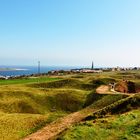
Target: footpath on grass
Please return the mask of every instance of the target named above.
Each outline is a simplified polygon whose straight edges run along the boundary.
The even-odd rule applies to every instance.
[[[100,85],[102,86],[99,86],[96,90],[97,93],[102,94],[109,93],[109,86],[105,85]]]
[[[54,138],[59,135],[64,131],[66,130],[71,126],[77,123],[78,123],[86,118],[95,112],[101,111],[101,109],[95,109],[92,105],[90,106],[89,106],[77,112],[72,113],[66,116],[55,121],[38,131],[30,135],[23,139],[24,140],[49,140]],[[100,89],[107,91],[107,87],[100,87]],[[117,100],[116,102],[118,102]],[[131,96],[132,98],[132,95]]]
[[[79,122],[88,116],[92,112],[96,111],[96,110],[90,107],[86,107],[88,108],[82,109],[82,110],[71,114],[66,116],[66,117],[61,118],[52,123],[48,125],[42,129],[38,131],[23,139],[24,140],[48,140],[53,138],[61,133],[67,129],[71,126]]]
[[[116,90],[112,91],[110,90],[109,86],[105,85],[103,85],[99,86],[96,90],[96,93],[101,94],[118,94],[131,96],[132,95],[136,95],[132,93],[131,94],[129,93],[123,93],[115,91]]]

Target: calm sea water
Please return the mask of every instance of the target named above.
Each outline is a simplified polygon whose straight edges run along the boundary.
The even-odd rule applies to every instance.
[[[38,67],[36,66],[0,66],[0,68],[10,68],[21,69],[25,69],[23,70],[18,70],[14,71],[16,70],[4,71],[0,71],[0,75],[3,76],[12,76],[23,75],[27,75],[34,74],[38,73]],[[75,68],[77,67],[57,67],[53,66],[55,67],[51,66],[45,66],[47,67],[43,66],[40,68],[40,73],[47,73],[48,71],[55,70],[69,70]]]

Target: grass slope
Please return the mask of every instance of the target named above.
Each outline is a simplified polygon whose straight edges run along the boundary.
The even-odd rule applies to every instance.
[[[61,140],[68,140],[73,139],[78,140],[82,139],[91,140],[103,140],[101,139],[108,140],[113,140],[111,139],[120,140],[124,139],[135,140],[135,139],[138,140],[140,139],[140,111],[139,113],[140,105],[140,95],[138,94],[133,96],[132,96],[122,99],[111,104],[93,113],[93,115],[87,117],[83,122],[76,125],[71,128],[67,131],[61,136],[58,138]],[[97,107],[99,105],[95,103],[93,106],[96,104]],[[119,114],[122,113],[123,113],[125,114]],[[128,112],[126,113],[123,112]]]
[[[98,74],[80,74],[68,75],[57,77],[51,77],[29,78],[25,79],[5,80],[0,80],[0,135],[0,139],[9,140],[16,140],[22,137],[34,132],[42,127],[47,124],[57,119],[58,118],[79,110],[92,104],[91,108],[97,109],[101,109],[106,106],[120,99],[123,99],[127,96],[121,95],[101,95],[95,93],[95,89],[99,86],[103,84],[107,84],[111,82],[120,80],[125,77],[130,79],[140,85],[140,80],[139,78],[140,72],[119,73],[111,72],[106,73]],[[82,136],[82,132],[80,135]]]
[[[34,84],[36,80],[37,80],[36,84],[42,84],[42,82],[46,84],[52,84],[59,80],[61,84],[61,79],[51,78],[48,79],[43,77],[43,79],[39,78],[40,79],[39,83],[37,79],[32,79],[32,80],[27,79],[11,80],[5,82],[5,80],[1,81],[2,82],[3,82],[0,87],[0,123],[0,139],[8,140],[12,139],[13,140],[19,139],[36,131],[48,123],[49,123],[55,120],[60,117],[65,116],[65,115],[83,108],[86,98],[86,94],[87,96],[88,92],[83,90],[72,88],[73,89],[61,88],[43,88],[31,86],[33,82]]]
[[[5,140],[18,140],[32,133],[38,131],[36,130],[40,129],[47,124],[51,123],[52,122],[58,118],[62,117],[66,115],[66,113],[62,112],[57,112],[53,113],[50,113],[42,115],[40,114],[31,114],[13,113],[7,114],[9,113],[0,113],[0,139]]]
[[[93,121],[87,121],[79,124],[73,127],[69,130],[67,131],[63,137],[59,138],[61,140],[83,140],[121,140],[125,139],[132,140],[139,140],[140,138],[140,112],[138,108],[137,110],[133,110],[127,113],[120,115],[111,116],[99,119],[97,119]]]

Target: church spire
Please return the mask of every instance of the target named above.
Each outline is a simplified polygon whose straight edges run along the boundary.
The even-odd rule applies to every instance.
[[[91,70],[95,69],[94,68],[94,62],[92,60],[92,65]]]

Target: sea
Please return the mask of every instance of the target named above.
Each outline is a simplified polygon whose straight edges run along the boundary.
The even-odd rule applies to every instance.
[[[37,74],[38,72],[38,67],[36,66],[0,66],[0,76],[17,76],[26,75]],[[48,71],[57,70],[68,70],[77,68],[78,67],[59,66],[41,66],[40,69],[40,73],[47,73]],[[4,70],[7,69],[9,70]]]

